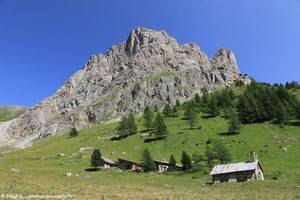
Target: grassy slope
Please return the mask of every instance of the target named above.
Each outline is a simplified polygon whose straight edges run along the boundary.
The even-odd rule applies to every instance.
[[[22,114],[26,111],[26,108],[17,106],[0,106],[0,122],[8,121],[17,117]]]
[[[300,186],[300,134],[300,127],[294,126],[287,126],[282,129],[269,123],[243,126],[241,134],[234,136],[225,136],[221,134],[227,131],[227,122],[222,118],[201,119],[203,130],[189,130],[188,126],[182,118],[182,110],[180,116],[176,118],[167,118],[166,121],[170,135],[165,141],[159,141],[145,144],[138,134],[121,141],[113,142],[105,138],[114,134],[115,123],[109,123],[82,130],[77,138],[70,139],[66,136],[51,137],[44,142],[24,150],[20,150],[0,155],[0,193],[14,193],[29,194],[33,193],[62,194],[74,194],[76,199],[188,199],[300,199],[300,188],[295,186]],[[101,171],[94,173],[88,173],[83,170],[88,167],[91,150],[83,152],[81,157],[71,155],[79,152],[79,148],[86,146],[96,148],[100,148],[103,155],[115,159],[119,157],[125,157],[130,159],[139,160],[141,151],[144,147],[148,147],[154,158],[159,159],[164,158],[168,159],[172,152],[179,161],[182,150],[186,150],[190,154],[197,151],[203,153],[205,143],[208,138],[217,138],[223,141],[229,148],[234,161],[244,161],[249,159],[249,151],[256,150],[264,169],[267,181],[263,182],[212,185],[205,185],[210,179],[209,175],[189,174],[184,175],[176,174],[164,175],[147,173],[140,174],[115,170]],[[270,179],[277,173],[281,174],[278,181]],[[17,168],[23,171],[19,173],[11,172],[11,168]],[[74,176],[68,177],[63,175],[67,172],[72,172]],[[139,119],[139,126],[140,132],[144,130]],[[65,153],[64,157],[57,157],[58,153]],[[282,148],[289,149],[286,153]]]

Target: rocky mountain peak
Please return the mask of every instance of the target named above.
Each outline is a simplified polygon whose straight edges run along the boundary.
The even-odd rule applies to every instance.
[[[171,40],[172,40],[165,31],[155,31],[150,29],[139,27],[137,28],[132,30],[129,35],[127,40],[126,41],[125,52],[129,54],[127,55],[134,56],[137,51],[144,47],[146,47],[149,45],[156,45],[154,44],[161,45],[165,45],[169,44]]]
[[[166,103],[174,104],[176,100],[184,101],[189,99],[196,93],[201,93],[217,88],[231,86],[237,78],[249,83],[249,77],[241,77],[235,56],[230,50],[220,49],[211,60],[196,44],[178,44],[176,40],[168,35],[165,31],[157,31],[139,27],[131,31],[126,41],[111,48],[106,54],[92,55],[82,69],[77,72],[58,89],[56,93],[29,109],[17,119],[5,124],[5,128],[0,129],[0,139],[6,138],[6,143],[12,144],[22,138],[29,138],[28,142],[36,138],[40,139],[48,136],[67,133],[73,127],[80,129],[108,119],[122,116],[132,112],[140,112],[147,106],[154,107],[155,105],[162,106]]]

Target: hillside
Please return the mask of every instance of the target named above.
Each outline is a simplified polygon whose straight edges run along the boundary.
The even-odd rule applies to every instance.
[[[231,136],[223,135],[227,130],[227,121],[221,117],[209,118],[201,113],[201,121],[202,129],[191,130],[183,118],[183,110],[181,109],[178,116],[165,119],[169,132],[168,139],[145,144],[142,137],[138,134],[119,141],[112,141],[108,139],[115,134],[116,122],[110,121],[80,131],[78,137],[72,139],[67,136],[54,136],[41,143],[23,150],[8,151],[1,154],[0,161],[0,175],[1,179],[0,188],[1,193],[20,193],[24,195],[34,193],[61,194],[73,194],[75,199],[185,199],[255,199],[270,199],[274,200],[281,199],[300,199],[300,193],[300,151],[299,147],[300,141],[300,127],[288,125],[281,128],[273,124],[267,123],[247,125],[243,125],[240,134]],[[121,157],[139,161],[142,149],[147,147],[156,159],[168,159],[171,153],[175,155],[178,162],[183,149],[190,154],[197,151],[203,155],[205,142],[212,138],[219,139],[228,147],[234,162],[249,160],[249,151],[256,151],[263,167],[266,178],[265,182],[238,183],[211,185],[206,185],[210,180],[208,173],[210,169],[206,166],[203,172],[187,174],[178,173],[162,174],[124,172],[117,170],[104,170],[96,172],[88,172],[84,171],[89,165],[90,154],[94,148],[99,148],[104,156],[114,159]],[[139,133],[144,131],[141,118],[137,117]],[[65,177],[66,172],[73,172],[73,177]],[[12,168],[22,171],[13,173]],[[89,147],[85,150],[79,152],[82,147]],[[65,154],[59,157],[58,154]]]
[[[19,106],[0,106],[0,122],[10,121],[8,120],[10,120],[18,117],[25,112],[27,108]]]
[[[195,43],[179,44],[176,39],[170,36],[164,31],[156,31],[141,27],[131,30],[125,42],[115,45],[104,54],[91,56],[84,66],[66,81],[54,94],[35,105],[24,114],[11,123],[0,134],[5,136],[8,141],[28,136],[34,139],[41,139],[53,135],[58,135],[70,131],[73,127],[80,128],[85,128],[94,123],[98,123],[108,119],[125,115],[131,112],[141,112],[146,106],[163,105],[167,102],[174,104],[177,99],[184,101],[190,99],[196,92],[200,94],[214,89],[233,85],[237,79],[246,83],[252,82],[248,76],[241,75],[234,53],[228,49],[223,48],[218,50],[211,59]]]

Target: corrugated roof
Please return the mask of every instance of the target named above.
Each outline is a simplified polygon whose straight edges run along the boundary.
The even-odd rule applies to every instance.
[[[220,165],[215,166],[210,174],[210,175],[223,174],[235,172],[245,171],[254,170],[256,169],[257,165],[259,165],[259,162],[257,161],[253,161],[255,162],[248,162],[234,163],[230,164]]]
[[[115,164],[115,162],[107,158],[102,156],[102,160],[106,163],[111,164]]]
[[[155,160],[154,161],[154,162],[164,164],[169,165],[171,164],[167,161]],[[176,165],[176,166],[181,168],[182,166],[183,165],[177,164]]]

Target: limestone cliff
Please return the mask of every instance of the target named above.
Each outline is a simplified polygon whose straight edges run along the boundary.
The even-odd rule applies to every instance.
[[[162,105],[168,102],[172,104],[178,99],[182,101],[189,99],[196,92],[201,93],[219,87],[231,86],[237,78],[248,82],[247,77],[241,77],[234,53],[227,49],[220,49],[211,60],[196,44],[178,44],[176,40],[163,31],[156,31],[144,28],[136,28],[130,32],[128,39],[124,42],[113,47],[105,54],[91,56],[82,69],[76,73],[60,87],[55,94],[39,103],[8,125],[4,132],[0,133],[10,140],[27,136],[41,138],[46,136],[66,133],[73,127],[81,128],[89,126],[94,123],[98,123],[108,118],[119,117],[130,112],[137,112],[142,110],[147,106]]]

